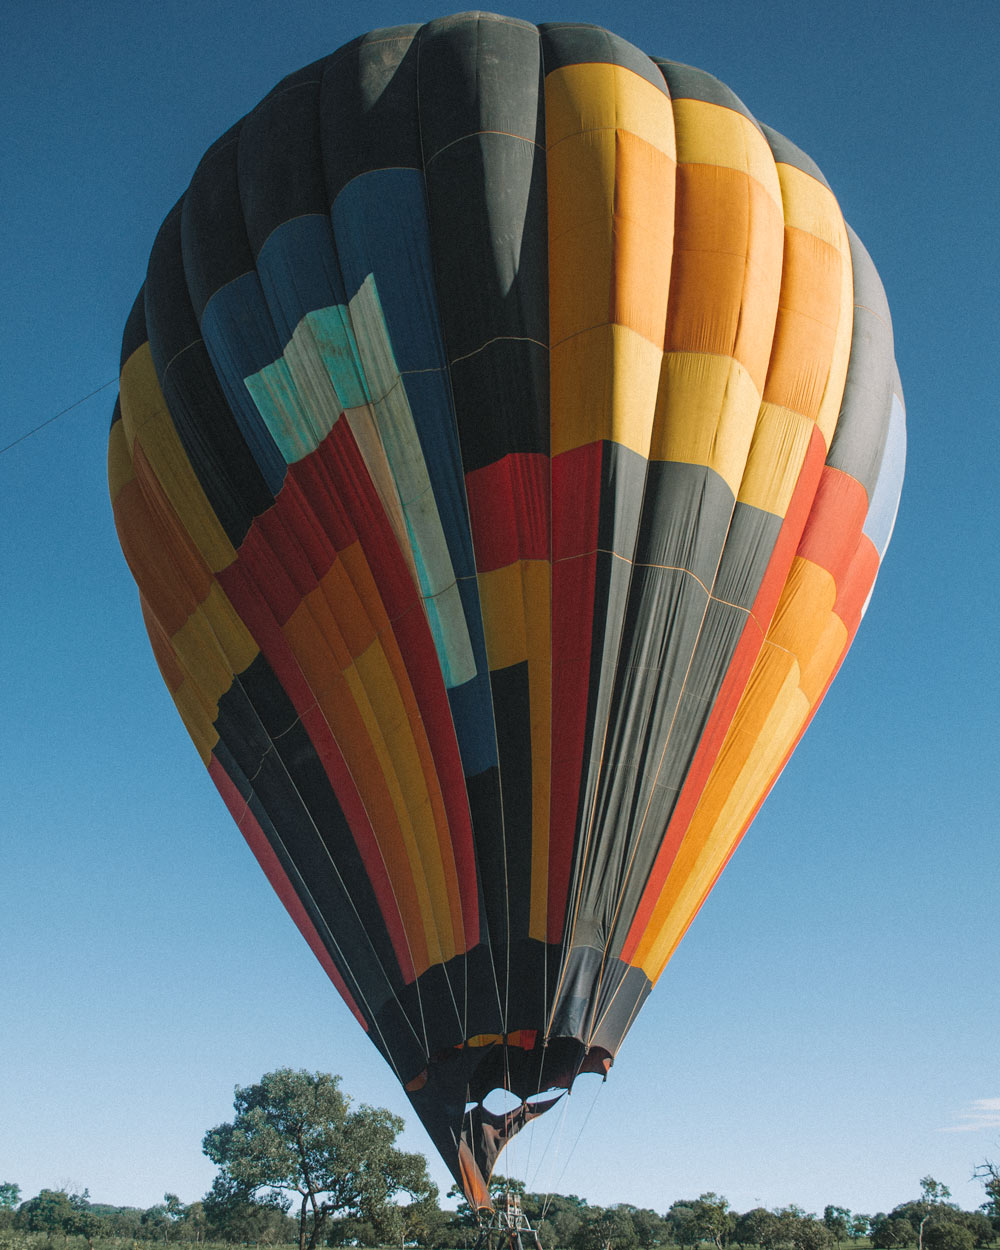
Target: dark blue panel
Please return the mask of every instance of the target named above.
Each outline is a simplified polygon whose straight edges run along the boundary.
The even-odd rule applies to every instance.
[[[464,772],[467,777],[475,776],[495,766],[498,757],[493,724],[492,700],[486,651],[482,631],[478,584],[475,579],[461,579],[459,583],[459,590],[467,622],[476,665],[476,676],[468,682],[447,690]]]
[[[361,175],[344,188],[333,205],[332,216],[336,245],[348,299],[357,291],[369,274],[373,275],[400,373],[427,368],[445,369],[447,364],[441,340],[426,213],[424,178],[419,170],[383,169]]]
[[[257,257],[257,270],[282,352],[300,321],[307,313],[332,306],[346,304],[347,299],[335,251],[332,227],[328,214],[308,215],[287,222],[272,232]]]
[[[278,494],[287,469],[284,457],[273,439],[243,380],[281,356],[281,348],[257,274],[250,272],[228,283],[207,304],[201,322],[202,335],[230,408],[252,455],[273,494]]]

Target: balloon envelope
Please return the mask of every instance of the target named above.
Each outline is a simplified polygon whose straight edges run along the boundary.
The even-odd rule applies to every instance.
[[[370,33],[287,79],[209,150],[159,234],[126,333],[109,461],[115,516],[159,666],[190,734],[254,854],[359,1022],[385,1057],[471,1202],[487,1206],[486,1181],[504,1141],[544,1106],[531,1096],[609,1067],[631,1022],[810,720],[852,641],[890,536],[903,473],[904,417],[888,312],[879,279],[818,168],[707,73],[654,58],[595,26],[540,25],[478,13]],[[525,1100],[515,1114],[492,1116],[481,1101],[497,1085]]]

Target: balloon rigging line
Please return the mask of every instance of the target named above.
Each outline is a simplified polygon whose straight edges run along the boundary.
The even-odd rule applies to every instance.
[[[70,404],[24,433],[6,445],[0,448],[0,455],[4,454],[82,404],[118,381],[117,376]]]
[[[562,1170],[549,1190],[544,1204],[542,1218],[544,1219],[552,1197],[555,1195],[557,1186],[561,1184],[586,1129],[597,1102],[598,1097],[605,1084],[603,1079],[599,1084],[576,1137],[567,1154]]]

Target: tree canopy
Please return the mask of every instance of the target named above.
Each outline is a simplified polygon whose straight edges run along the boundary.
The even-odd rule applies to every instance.
[[[298,1233],[300,1250],[312,1250],[323,1241],[332,1219],[348,1219],[368,1225],[377,1235],[392,1230],[393,1240],[402,1216],[393,1199],[405,1193],[418,1203],[437,1193],[428,1176],[424,1156],[398,1150],[394,1144],[403,1127],[402,1119],[383,1108],[362,1105],[352,1112],[350,1099],[341,1091],[339,1076],[281,1069],[264,1075],[257,1084],[235,1088],[235,1119],[208,1130],[202,1149],[220,1169],[216,1199],[246,1213],[248,1204],[257,1203],[275,1209],[298,1195]]]

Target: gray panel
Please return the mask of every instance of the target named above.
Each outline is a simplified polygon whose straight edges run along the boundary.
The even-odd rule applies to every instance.
[[[539,109],[541,58],[538,30],[529,23],[485,13],[466,13],[429,22],[421,29],[419,38],[420,110],[419,117],[425,164],[429,167],[441,150],[460,139],[487,131],[523,138],[533,143],[544,145],[544,118]]]
[[[715,598],[748,609],[753,605],[783,523],[783,517],[737,501],[712,592]]]
[[[639,75],[666,94],[662,77],[648,56],[634,45],[599,26],[568,23],[543,23],[538,28],[542,38],[543,55],[546,75],[567,65],[589,63],[619,65]]]
[[[885,448],[896,372],[891,321],[883,287],[870,257],[855,233],[848,227],[854,278],[854,320],[850,356],[840,415],[826,463],[860,481],[871,500]]]
[[[710,74],[695,67],[653,56],[653,61],[659,68],[667,84],[672,99],[693,99],[721,106],[738,112],[756,125],[756,120],[736,94],[725,84]]]
[[[784,136],[766,124],[761,124],[760,127],[771,148],[775,161],[797,168],[808,174],[828,188],[829,184],[814,160]]]

